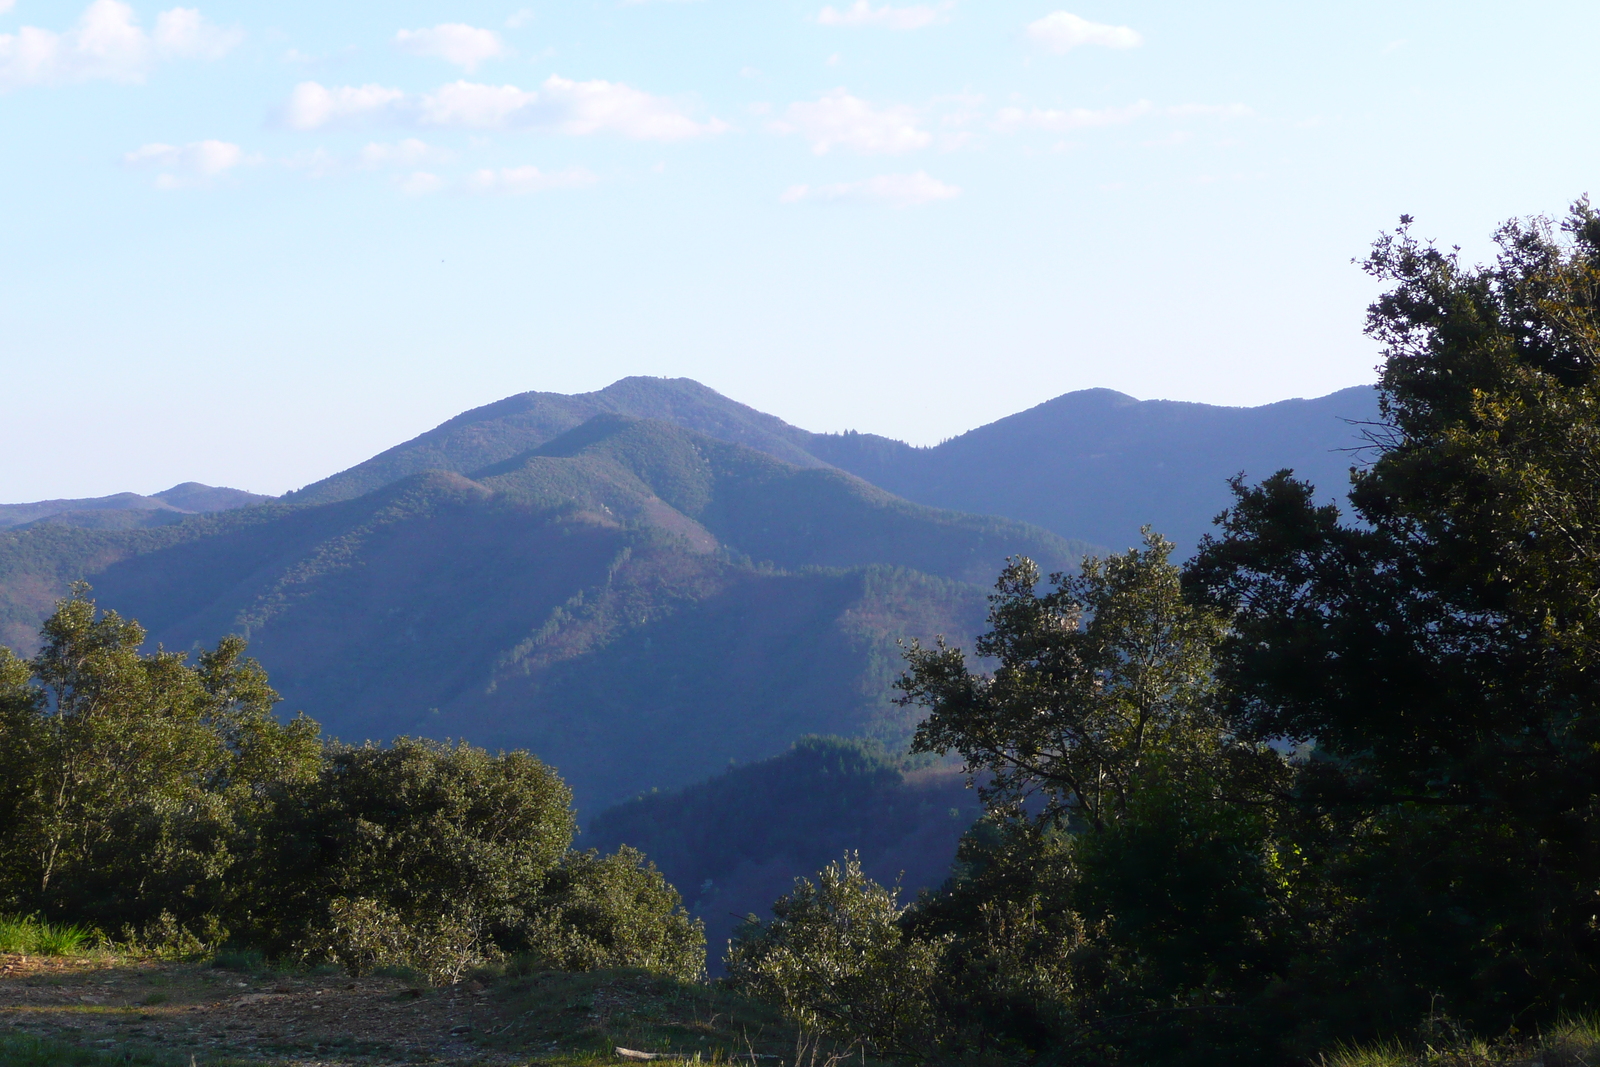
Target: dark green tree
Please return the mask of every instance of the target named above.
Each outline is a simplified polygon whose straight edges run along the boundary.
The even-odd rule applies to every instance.
[[[270,712],[278,698],[238,638],[226,638],[191,666],[185,654],[139,651],[146,635],[139,625],[112,612],[100,614],[81,586],[45,621],[41,651],[31,661],[0,658],[0,826],[4,891],[14,908],[103,925],[108,930],[144,925],[167,911],[173,920],[220,930],[235,904],[243,818],[265,806],[277,784],[313,775],[321,753],[315,725],[304,719],[284,726]]]
[[[977,639],[976,652],[993,670],[975,670],[961,650],[940,644],[931,650],[913,642],[906,653],[908,670],[898,684],[904,702],[929,709],[913,740],[914,752],[959,753],[986,804],[1003,808],[1037,796],[1047,819],[1072,818],[1101,829],[1124,815],[1142,784],[1153,777],[1191,779],[1201,790],[1214,790],[1233,752],[1213,702],[1213,654],[1225,631],[1220,616],[1191,607],[1182,596],[1179,570],[1170,560],[1173,544],[1146,529],[1144,547],[1104,560],[1087,558],[1078,575],[1052,574],[1048,591],[1038,592],[1039,569],[1026,557],[1012,561],[1002,573],[991,601],[990,631]]]
[[[1186,572],[1196,600],[1232,619],[1219,670],[1230,724],[1249,739],[1284,738],[1316,746],[1298,781],[1300,832],[1325,884],[1323,1002],[1374,1022],[1418,1017],[1438,993],[1448,1009],[1494,1029],[1596,1004],[1600,957],[1593,888],[1600,883],[1600,451],[1600,218],[1581,200],[1560,225],[1542,218],[1501,227],[1497,261],[1477,268],[1413,236],[1410,218],[1376,244],[1366,269],[1391,286],[1370,310],[1368,331],[1383,344],[1382,425],[1371,429],[1372,462],[1354,474],[1351,524],[1286,471],[1253,488],[1236,483],[1237,502]]]
[[[443,976],[520,946],[539,913],[545,881],[567,852],[575,830],[570,790],[552,770],[525,752],[492,755],[473,747],[402,737],[389,746],[331,748],[316,779],[292,787],[262,832],[260,885],[249,936],[276,953],[333,959],[357,969],[385,964],[416,965]]]

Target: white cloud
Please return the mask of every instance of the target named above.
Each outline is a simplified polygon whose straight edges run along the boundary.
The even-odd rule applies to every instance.
[[[465,187],[476,193],[526,194],[553,189],[576,188],[594,184],[599,178],[582,167],[547,173],[534,166],[523,167],[478,170],[468,177]]]
[[[507,17],[505,21],[505,27],[515,29],[524,28],[536,22],[536,14],[531,8],[522,8]]]
[[[393,114],[406,99],[402,90],[383,87],[375,84],[327,88],[312,80],[296,85],[283,112],[283,123],[292,129],[309,130],[332,124],[346,124]]]
[[[560,132],[571,134],[587,134],[606,131],[637,139],[671,141],[724,132],[726,125],[714,119],[704,124],[694,122],[667,101],[622,84],[597,80],[577,82],[552,75],[543,84],[540,92],[541,102],[559,115],[555,125]]]
[[[785,191],[779,199],[786,204],[808,200],[829,201],[861,201],[879,203],[898,209],[925,205],[958,197],[962,191],[959,187],[935,179],[925,172],[920,171],[913,174],[882,175],[861,181],[818,186],[796,185]]]
[[[1020,129],[1038,129],[1058,132],[1071,130],[1122,125],[1155,113],[1157,109],[1149,101],[1140,101],[1133,104],[1096,109],[1076,108],[1062,110],[1033,108],[1004,108],[997,112],[995,126],[1003,132],[1010,132]]]
[[[458,81],[416,98],[378,85],[327,88],[313,81],[297,85],[284,112],[284,123],[296,129],[312,129],[336,122],[349,122],[369,118],[388,118],[427,127],[476,129],[533,128],[577,136],[605,132],[642,140],[672,141],[725,132],[729,126],[717,119],[696,123],[669,101],[619,83],[596,80],[580,82],[552,75],[535,91],[511,85],[496,86]]]
[[[837,146],[865,154],[893,154],[924,148],[932,142],[932,135],[918,127],[918,115],[914,108],[899,106],[877,108],[840,88],[813,102],[794,103],[787,108],[785,122],[773,123],[773,129],[780,133],[799,132],[810,141],[814,152],[825,155]]]
[[[1174,117],[1192,117],[1241,118],[1254,116],[1254,110],[1244,104],[1219,105],[1197,104],[1192,103],[1173,106],[1165,109],[1164,113]]]
[[[419,139],[409,138],[393,144],[369,143],[360,150],[359,157],[361,166],[370,169],[389,167],[413,168],[426,164],[451,162],[456,156],[450,150],[429,145]]]
[[[1089,45],[1120,49],[1136,47],[1143,43],[1141,35],[1130,27],[1095,23],[1065,11],[1056,11],[1028,25],[1026,32],[1029,37],[1057,54],[1063,54],[1078,46]]]
[[[1125,125],[1145,118],[1161,116],[1176,118],[1208,117],[1225,119],[1249,117],[1255,113],[1243,104],[1217,105],[1192,103],[1159,108],[1148,101],[1139,101],[1132,104],[1095,109],[1078,108],[1064,109],[1050,109],[1013,107],[1000,109],[995,115],[994,126],[997,130],[1008,133],[1026,129],[1060,132]]]
[[[71,28],[61,33],[26,25],[13,34],[0,34],[0,88],[102,79],[137,83],[159,62],[175,59],[216,59],[232,49],[243,37],[237,30],[224,30],[206,22],[196,9],[176,8],[158,14],[154,35],[145,33],[130,6],[120,0],[94,0]]]
[[[393,42],[396,48],[413,55],[440,58],[471,72],[483,61],[506,56],[509,51],[494,31],[459,23],[437,25],[426,29],[398,31]]]
[[[182,58],[212,60],[221,58],[243,39],[243,32],[236,30],[225,30],[206,21],[197,9],[175,8],[158,14],[153,39],[157,55],[162,58]]]
[[[418,117],[421,124],[441,127],[494,128],[509,125],[531,114],[537,109],[540,94],[510,85],[494,86],[459,81],[440,87],[436,92],[422,97],[418,107]]]
[[[147,144],[124,156],[124,161],[128,166],[156,168],[163,172],[156,179],[157,187],[170,189],[206,183],[241,165],[258,161],[247,156],[239,145],[217,140],[206,140],[179,146],[157,143]]]
[[[827,5],[818,13],[817,20],[820,25],[850,27],[875,26],[896,30],[913,30],[948,21],[950,11],[954,6],[953,0],[935,5],[916,5],[901,7],[885,6],[873,8],[868,0],[858,0],[850,7],[840,11]]]
[[[0,0],[0,14],[8,13],[14,5],[15,0]]]
[[[447,184],[445,180],[437,175],[431,173],[418,171],[410,175],[400,182],[401,191],[409,195],[417,196],[424,195],[442,190]]]

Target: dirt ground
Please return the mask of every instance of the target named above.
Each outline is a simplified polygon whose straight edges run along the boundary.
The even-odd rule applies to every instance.
[[[687,982],[635,970],[499,975],[436,989],[397,978],[268,971],[246,973],[193,962],[152,961],[104,956],[61,958],[0,955],[0,1047],[35,1038],[108,1053],[106,1067],[126,1061],[192,1067],[375,1067],[379,1064],[440,1064],[452,1067],[576,1067],[627,1062],[620,1048],[654,1053],[663,1062],[766,1065],[828,1061],[819,1044],[802,1050],[799,1032],[774,1009],[705,983]],[[80,1062],[36,1057],[29,1063]],[[858,1051],[851,1062],[866,1067]]]
[[[528,1064],[529,1054],[478,1049],[472,1041],[506,1026],[488,989],[476,983],[434,990],[392,978],[298,975],[253,976],[191,964],[87,958],[66,959],[0,955],[0,1033],[24,1033],[112,1051],[136,1049],[167,1050],[205,1062],[267,1063],[299,1066],[385,1063]]]

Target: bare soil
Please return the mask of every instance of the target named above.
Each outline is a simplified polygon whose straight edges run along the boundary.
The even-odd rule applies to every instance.
[[[253,976],[193,964],[89,957],[55,958],[0,955],[0,1033],[24,1033],[106,1050],[171,1050],[201,1062],[269,1063],[286,1067],[333,1067],[374,1063],[527,1064],[529,1055],[474,1047],[473,1038],[505,1027],[496,998],[479,982],[432,990],[397,978],[294,975]]]

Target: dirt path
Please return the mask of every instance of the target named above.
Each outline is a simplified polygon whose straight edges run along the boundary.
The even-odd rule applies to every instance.
[[[0,955],[0,1033],[26,1033],[104,1049],[163,1049],[214,1060],[328,1067],[377,1063],[526,1064],[527,1057],[477,1050],[471,1038],[502,1026],[489,992],[473,982],[441,991],[413,986],[399,979],[297,976],[263,978],[184,963],[130,962],[91,958],[59,959]]]

